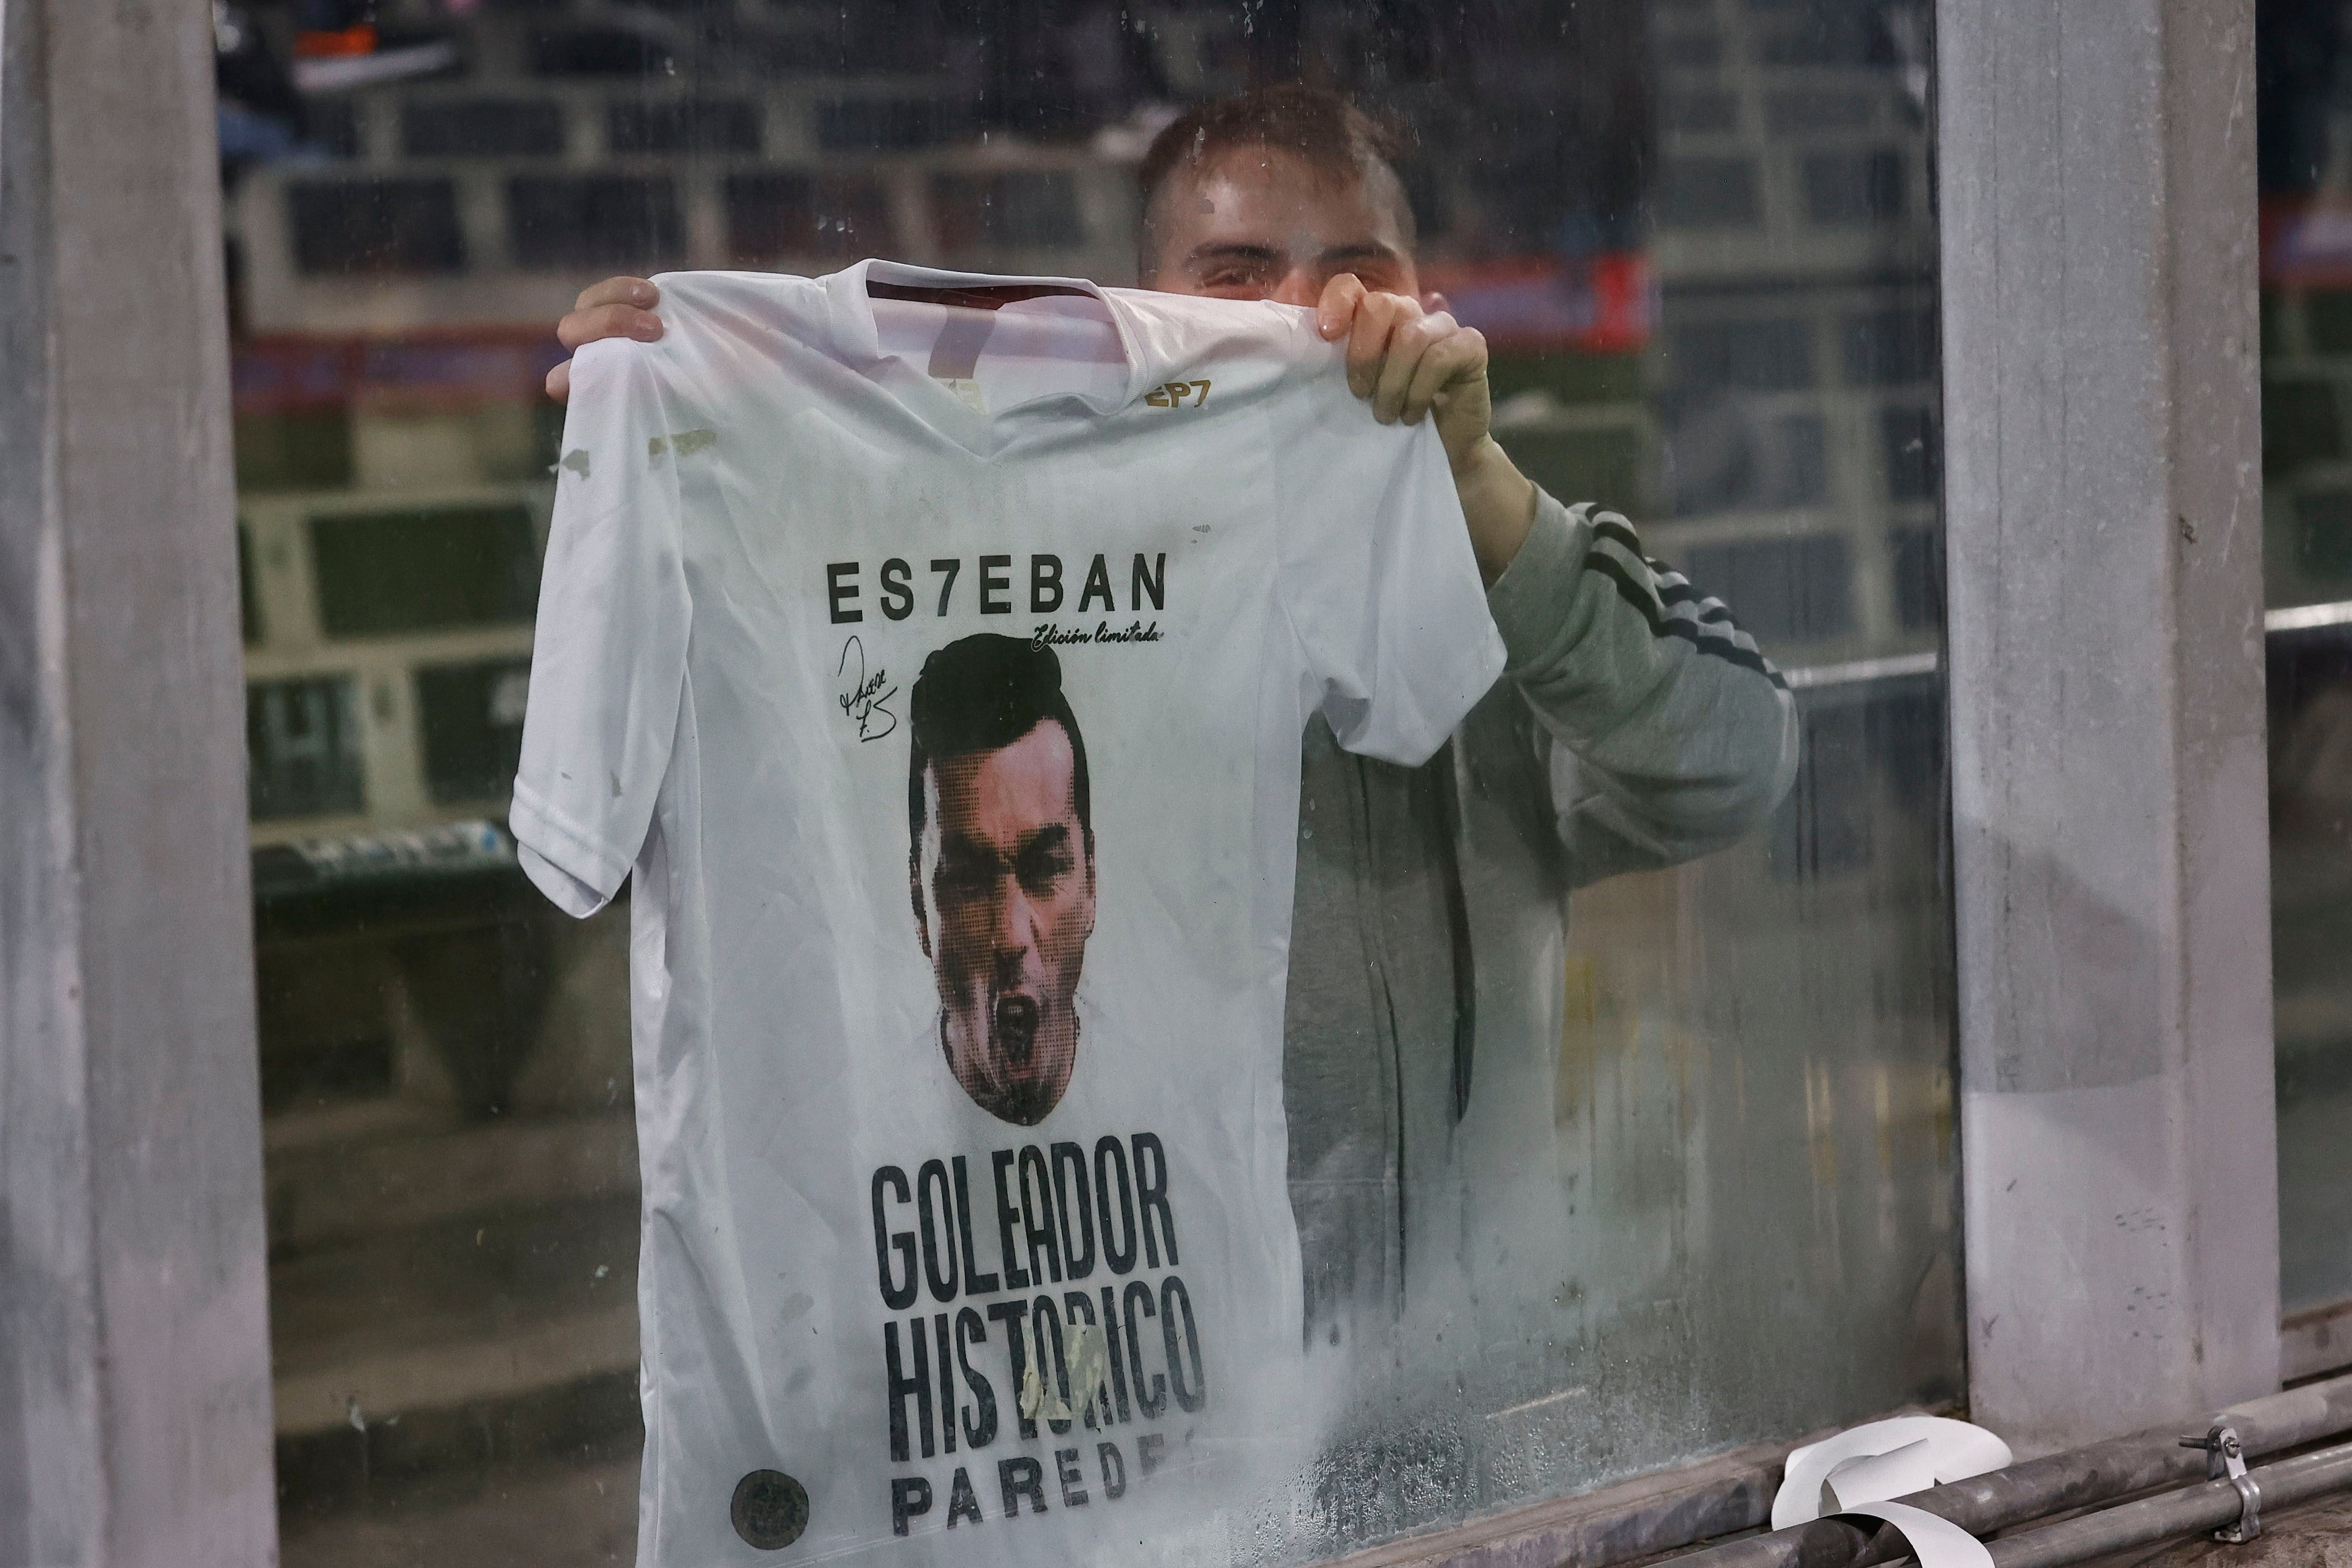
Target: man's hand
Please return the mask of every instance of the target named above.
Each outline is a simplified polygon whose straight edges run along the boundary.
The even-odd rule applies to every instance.
[[[1502,574],[1526,538],[1534,518],[1536,487],[1519,473],[1493,438],[1487,347],[1481,333],[1400,294],[1371,292],[1354,276],[1342,274],[1327,284],[1318,307],[1318,328],[1327,340],[1347,340],[1347,371],[1351,391],[1370,402],[1376,420],[1412,424],[1432,416],[1447,455],[1481,571],[1490,584]]]
[[[646,279],[617,276],[599,282],[581,293],[572,310],[560,321],[556,336],[567,350],[576,350],[588,342],[613,338],[629,338],[643,341],[656,341],[663,332],[662,323],[652,310],[661,298],[657,287]],[[570,387],[570,363],[568,360],[552,368],[544,383],[549,396],[558,403],[567,402]]]

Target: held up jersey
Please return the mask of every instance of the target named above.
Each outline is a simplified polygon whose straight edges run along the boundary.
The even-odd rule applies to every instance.
[[[786,1563],[1057,1564],[1219,1559],[1227,1529],[1307,1458],[1315,1424],[1302,1375],[1299,1249],[1286,1196],[1281,1043],[1303,724],[1318,710],[1350,749],[1413,763],[1438,747],[1504,662],[1434,430],[1378,425],[1305,310],[866,263],[824,278],[699,273],[664,277],[664,339],[593,343],[575,360],[511,821],[530,876],[562,908],[585,915],[633,879],[632,1010],[644,1187],[642,1568]]]

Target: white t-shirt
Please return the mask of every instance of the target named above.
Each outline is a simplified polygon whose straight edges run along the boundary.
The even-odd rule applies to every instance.
[[[1303,723],[1319,706],[1351,749],[1407,763],[1425,758],[1497,675],[1503,660],[1434,430],[1378,424],[1303,309],[869,264],[822,278],[698,273],[663,278],[663,340],[593,343],[575,359],[511,822],[533,881],[574,915],[599,908],[633,873],[632,1006],[645,1211],[640,1284],[646,1435],[639,1562],[646,1568],[811,1561],[1044,1564],[1217,1560],[1227,1527],[1307,1458],[1297,1246],[1286,1197],[1281,1040]]]

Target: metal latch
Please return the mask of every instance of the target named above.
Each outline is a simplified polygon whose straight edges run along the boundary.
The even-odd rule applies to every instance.
[[[2217,1422],[2203,1437],[2181,1437],[2181,1447],[2201,1449],[2207,1453],[2209,1479],[2229,1479],[2240,1497],[2241,1511],[2236,1524],[2213,1531],[2213,1539],[2227,1543],[2245,1543],[2262,1534],[2260,1483],[2248,1474],[2242,1443],[2234,1427]]]

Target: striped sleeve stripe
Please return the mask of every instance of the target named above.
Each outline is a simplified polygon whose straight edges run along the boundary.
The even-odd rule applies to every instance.
[[[1668,606],[1687,602],[1696,607],[1702,621],[1729,622],[1732,618],[1727,607],[1720,601],[1710,596],[1702,596],[1676,574],[1658,578],[1661,601]],[[1645,559],[1654,577],[1664,570],[1663,564],[1654,559]]]
[[[1597,550],[1587,565],[1612,579],[1620,596],[1648,618],[1654,635],[1679,637],[1692,643],[1698,652],[1717,656],[1765,676],[1775,686],[1786,690],[1786,680],[1744,633],[1725,632],[1717,625],[1704,624],[1695,619],[1656,615],[1656,601],[1635,573],[1612,556],[1602,556]]]
[[[1597,537],[1614,539],[1639,557],[1641,553],[1641,542],[1629,522],[1619,514],[1602,512],[1589,517],[1589,524]],[[1589,504],[1575,508],[1581,515],[1588,511]]]
[[[1588,517],[1594,538],[1585,565],[1609,578],[1620,596],[1647,621],[1654,635],[1677,637],[1688,642],[1700,653],[1716,656],[1764,675],[1776,688],[1786,689],[1785,679],[1748,634],[1737,627],[1727,606],[1712,596],[1703,596],[1679,573],[1642,555],[1638,537],[1623,517],[1610,512]]]

